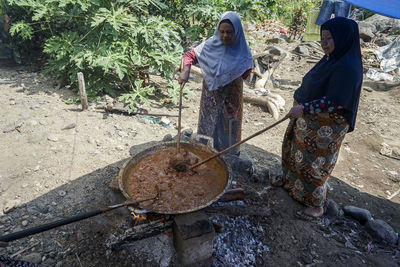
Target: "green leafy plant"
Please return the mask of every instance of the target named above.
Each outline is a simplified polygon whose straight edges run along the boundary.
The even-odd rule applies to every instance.
[[[135,110],[138,103],[143,103],[149,105],[148,98],[149,95],[154,95],[154,87],[152,86],[143,86],[143,81],[139,80],[138,80],[134,82],[134,87],[132,91],[128,93],[123,94],[117,98],[119,99],[117,100],[124,102],[128,105],[128,112],[130,113],[134,111]]]
[[[142,1],[137,0],[95,1],[47,0],[10,0],[10,4],[24,9],[27,13],[24,17],[29,19],[14,22],[11,28],[11,34],[25,40],[41,34],[43,51],[47,56],[44,72],[53,74],[59,78],[67,78],[73,88],[77,88],[77,72],[83,72],[85,76],[86,87],[89,98],[107,93],[115,96],[125,92],[138,91],[138,85],[137,80],[141,80],[144,89],[140,94],[140,98],[130,101],[137,103],[139,101],[148,103],[144,94],[151,91],[146,86],[145,82],[150,73],[162,75],[171,83],[174,69],[179,63],[183,50],[180,43],[181,27],[175,23],[159,15],[150,14],[149,7],[160,9],[166,7],[161,2],[152,0]]]
[[[177,105],[179,102],[180,89],[180,85],[178,82],[174,81],[174,82],[169,83],[167,87],[169,97],[173,104]],[[193,90],[192,90],[187,86],[185,86],[182,91],[182,97],[184,100],[188,100],[190,96],[195,94]]]
[[[148,88],[149,75],[155,73],[168,79],[168,95],[175,103],[177,98],[177,90],[173,77],[174,68],[179,65],[183,51],[182,44],[189,40],[203,40],[213,34],[220,15],[225,11],[232,10],[239,13],[243,21],[260,22],[267,18],[283,19],[289,24],[296,10],[303,7],[304,15],[320,0],[163,0],[12,0],[4,1],[0,0],[3,14],[7,13],[11,18],[10,30],[12,47],[21,54],[25,62],[37,61],[44,62],[44,72],[52,74],[61,80],[67,80],[74,90],[78,89],[77,72],[84,72],[88,98],[93,99],[102,94],[109,94],[113,96],[124,95],[124,99],[130,103],[132,109],[139,103],[147,103],[147,96],[152,92]],[[128,99],[127,94],[132,94]],[[136,94],[140,91],[140,97]]]

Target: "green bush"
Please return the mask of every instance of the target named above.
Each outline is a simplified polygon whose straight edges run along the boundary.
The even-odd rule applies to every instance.
[[[44,72],[51,73],[60,78],[68,78],[73,87],[77,89],[77,72],[83,72],[85,76],[86,86],[89,98],[106,93],[116,96],[124,92],[142,96],[126,98],[131,106],[144,101],[151,90],[140,90],[136,81],[140,79],[144,81],[146,76],[150,73],[160,74],[172,82],[174,68],[179,65],[180,60],[183,50],[180,44],[180,39],[182,28],[175,23],[160,16],[149,15],[148,6],[161,9],[165,6],[156,1],[125,0],[107,1],[82,0],[78,1],[62,0],[10,0],[9,5],[19,7],[26,12],[25,20],[14,21],[10,30],[11,34],[19,37],[23,40],[29,40],[38,35],[48,37],[43,39],[43,51],[48,57],[44,68]]]
[[[2,14],[7,13],[12,21],[10,32],[12,36],[12,47],[19,50],[26,62],[35,59],[45,62],[44,71],[67,81],[77,89],[77,72],[84,72],[87,91],[90,99],[106,93],[114,96],[123,95],[122,99],[127,102],[132,110],[139,103],[147,103],[147,98],[153,91],[145,81],[149,74],[160,74],[169,81],[167,94],[176,103],[176,94],[179,90],[176,83],[172,83],[174,68],[179,65],[183,50],[182,43],[203,40],[213,34],[220,15],[224,12],[230,10],[238,12],[244,21],[261,22],[267,19],[283,19],[288,26],[297,9],[302,7],[305,14],[320,1],[316,0],[169,0],[162,1],[152,0],[13,0],[1,1]]]

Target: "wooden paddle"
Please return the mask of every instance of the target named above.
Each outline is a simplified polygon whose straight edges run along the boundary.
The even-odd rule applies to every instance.
[[[245,142],[256,136],[257,136],[270,129],[281,123],[290,117],[286,116],[269,126],[261,130],[233,145],[223,150],[208,158],[193,165],[188,168],[188,170],[192,170],[197,167],[221,155],[236,147]]]

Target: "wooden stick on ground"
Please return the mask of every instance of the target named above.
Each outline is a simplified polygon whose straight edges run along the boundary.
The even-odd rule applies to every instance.
[[[400,189],[398,190],[391,195],[386,198],[389,200],[390,200],[394,197],[400,193]]]
[[[81,101],[82,106],[82,110],[84,110],[88,109],[88,102],[86,92],[84,77],[82,72],[78,72],[77,75],[79,87],[79,93]]]
[[[22,249],[15,253],[10,256],[12,258],[14,258],[20,254],[34,247],[40,243],[40,241],[38,241],[33,244],[29,246]]]

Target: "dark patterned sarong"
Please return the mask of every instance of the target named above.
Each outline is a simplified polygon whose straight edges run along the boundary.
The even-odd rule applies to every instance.
[[[310,114],[297,119],[291,119],[285,133],[282,148],[282,166],[284,187],[294,199],[308,206],[321,207],[324,205],[326,198],[326,182],[330,175],[336,163],[341,144],[348,130],[349,125],[345,118],[341,115],[341,111],[333,111],[335,112]]]
[[[219,151],[224,149],[237,142],[241,141],[241,130],[243,106],[243,79],[239,77],[227,85],[218,89],[210,92],[203,81],[203,88],[201,98],[199,120],[197,133],[199,134],[208,136],[213,138],[214,142],[214,148]],[[234,149],[230,150],[230,152],[235,154],[239,152],[239,146]]]

